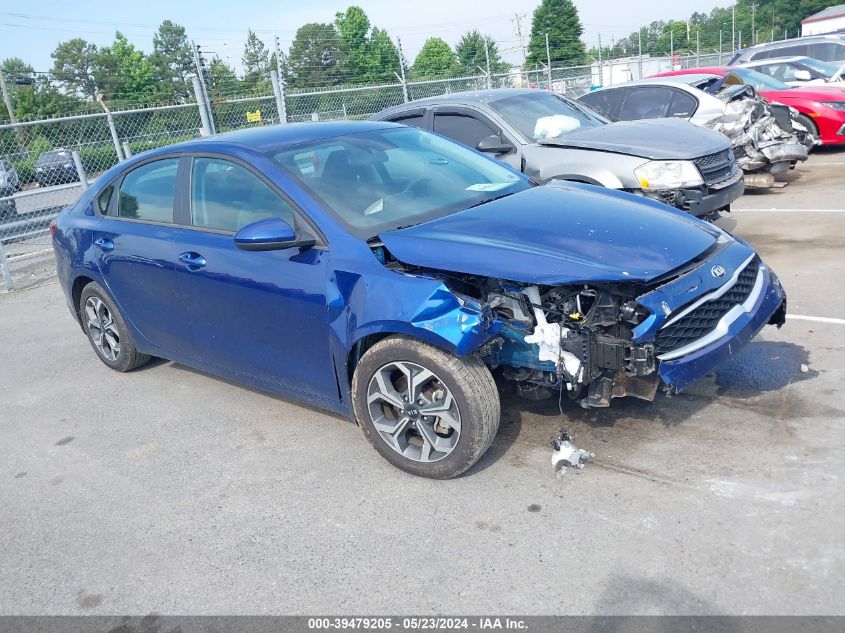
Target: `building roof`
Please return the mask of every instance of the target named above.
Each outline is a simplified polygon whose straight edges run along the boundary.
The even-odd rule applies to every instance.
[[[845,16],[845,4],[841,4],[828,7],[817,13],[807,17],[801,22],[802,24],[819,21],[836,17]]]

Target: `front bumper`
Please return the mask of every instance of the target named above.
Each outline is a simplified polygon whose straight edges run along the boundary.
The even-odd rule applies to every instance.
[[[731,203],[743,195],[745,187],[742,172],[737,169],[737,174],[723,184],[712,185],[708,187],[676,190],[667,190],[648,195],[665,203],[688,212],[692,215],[698,217],[708,216],[717,211],[728,208]]]
[[[759,273],[762,277],[762,290],[757,300],[748,312],[743,312],[725,327],[725,333],[708,345],[681,357],[660,362],[658,372],[664,383],[677,393],[683,390],[742,349],[766,324],[772,323],[779,326],[783,324],[786,306],[786,295],[776,276],[765,265],[761,265]]]

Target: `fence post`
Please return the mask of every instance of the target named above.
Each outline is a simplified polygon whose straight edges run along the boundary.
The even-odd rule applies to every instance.
[[[86,172],[85,172],[81,157],[77,150],[72,150],[71,154],[73,159],[74,164],[82,186],[83,191],[87,189],[89,185]]]
[[[343,116],[344,120],[348,120],[348,117],[347,110],[345,102],[342,102],[342,108]]]
[[[400,74],[398,75],[394,73],[400,81],[402,85],[403,97],[404,102],[407,103],[409,100],[408,96],[408,92],[405,74],[404,54],[402,50],[401,39],[397,37],[398,49],[399,53],[400,69]]]
[[[123,149],[124,155],[127,159],[133,156],[130,145],[128,141],[124,140],[122,143],[122,147]]]
[[[195,75],[191,75],[192,83],[202,124],[201,136],[210,136],[213,134],[210,122],[210,117],[206,107],[207,105],[203,97],[202,87],[200,83],[199,77]]]
[[[14,288],[13,282],[9,268],[8,262],[4,251],[2,239],[0,239],[0,270],[2,270],[2,275],[5,287],[7,291],[12,291]]]
[[[287,123],[286,110],[280,79],[277,70],[271,68],[270,73],[271,82],[276,102],[277,111],[279,115],[279,119],[280,123]]]
[[[490,89],[492,88],[492,81],[490,63],[489,54],[489,50],[488,43],[486,35],[484,38],[485,50],[486,71],[487,79],[487,88]]]
[[[106,114],[107,122],[112,140],[115,149],[118,162],[122,162],[124,159],[121,146],[114,121],[112,114],[105,102],[101,94],[97,94],[96,97],[97,101]]]
[[[548,90],[551,91],[552,89],[552,72],[550,54],[550,50],[548,33],[545,33],[545,44],[547,56],[547,68]]]

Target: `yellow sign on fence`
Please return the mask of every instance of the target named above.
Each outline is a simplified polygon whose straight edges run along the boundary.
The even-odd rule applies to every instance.
[[[260,109],[257,109],[253,112],[247,111],[246,116],[247,122],[253,123],[261,121],[261,114]]]

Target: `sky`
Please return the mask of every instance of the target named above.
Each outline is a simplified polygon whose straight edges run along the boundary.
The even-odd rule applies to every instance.
[[[522,14],[524,33],[530,32],[531,15],[540,0],[426,0],[419,2],[396,0],[309,0],[268,2],[264,0],[141,1],[117,0],[41,0],[37,1],[3,0],[0,4],[0,59],[16,56],[31,64],[36,71],[48,71],[52,66],[51,52],[60,41],[79,36],[100,46],[111,43],[115,30],[119,30],[146,53],[152,49],[152,34],[165,18],[185,26],[188,36],[212,54],[217,54],[238,69],[248,27],[252,28],[272,50],[277,35],[285,53],[297,28],[307,22],[331,22],[336,12],[354,3],[362,7],[374,25],[385,28],[394,39],[401,38],[404,53],[410,64],[428,36],[439,36],[454,45],[465,31],[477,28],[495,39],[506,61],[516,64],[521,63],[521,51],[513,17]],[[609,43],[655,20],[685,19],[694,11],[708,12],[715,6],[729,6],[730,0],[676,0],[667,5],[666,0],[575,0],[585,29],[584,38],[589,45],[595,44],[600,33],[603,43]]]

